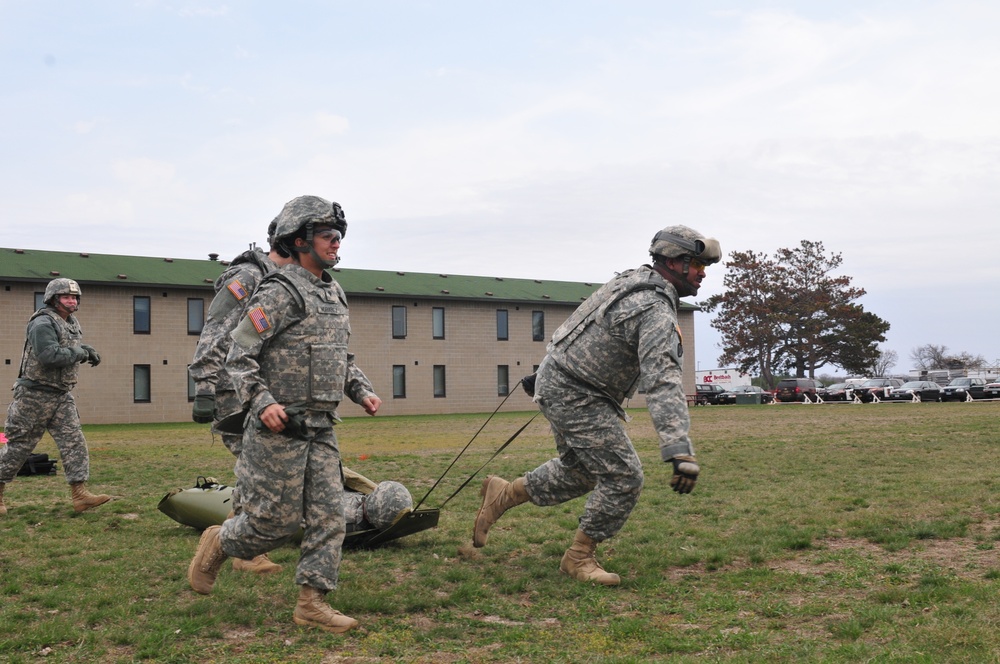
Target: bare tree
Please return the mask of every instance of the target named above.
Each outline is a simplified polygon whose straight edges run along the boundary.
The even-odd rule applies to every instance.
[[[949,355],[947,346],[941,345],[927,344],[913,349],[909,356],[919,370],[954,370],[959,369],[978,370],[986,366],[987,362],[982,355],[973,355],[967,352],[963,352]]]
[[[893,367],[897,364],[898,358],[898,354],[892,350],[880,350],[878,356],[872,366],[872,371],[874,376],[887,376]]]

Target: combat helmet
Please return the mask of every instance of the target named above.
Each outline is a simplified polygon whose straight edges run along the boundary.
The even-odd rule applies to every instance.
[[[287,253],[286,257],[290,256],[293,249],[290,239],[304,227],[306,231],[305,239],[311,245],[314,225],[328,225],[339,231],[342,237],[346,236],[347,222],[343,211],[340,205],[317,196],[300,196],[286,203],[281,212],[273,221],[274,227],[273,233],[269,225],[269,235],[279,250]]]
[[[44,304],[52,304],[56,297],[60,295],[75,295],[81,298],[82,292],[78,283],[74,280],[66,278],[57,278],[50,281],[47,285],[44,293],[43,300]]]
[[[393,481],[384,481],[379,483],[373,491],[364,498],[364,509],[365,519],[374,527],[381,530],[391,525],[402,515],[412,510],[413,503],[411,495],[401,483]]]
[[[650,245],[649,252],[652,256],[661,256],[665,258],[696,258],[705,265],[717,263],[721,258],[721,249],[718,241],[713,238],[707,238],[700,233],[686,226],[680,225],[675,225],[664,228],[655,235]]]

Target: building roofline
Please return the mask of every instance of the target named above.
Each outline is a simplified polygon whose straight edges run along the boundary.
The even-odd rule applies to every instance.
[[[57,277],[68,277],[86,285],[212,289],[215,280],[231,263],[212,259],[186,259],[0,248],[0,280],[11,282],[45,283]],[[576,306],[603,284],[598,283],[379,270],[333,268],[331,272],[349,296],[361,297],[422,299],[571,305]],[[681,301],[681,310],[699,309],[694,305]]]

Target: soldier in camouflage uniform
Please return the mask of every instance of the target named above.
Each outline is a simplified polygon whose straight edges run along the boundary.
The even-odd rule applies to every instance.
[[[333,426],[339,419],[335,410],[345,395],[374,416],[382,403],[348,351],[350,325],[345,293],[326,270],[337,262],[343,213],[339,205],[315,196],[302,196],[287,203],[276,220],[275,243],[279,252],[295,261],[264,277],[248,305],[246,314],[234,332],[226,366],[248,415],[236,472],[243,510],[238,516],[205,530],[188,571],[189,584],[197,592],[208,595],[227,556],[250,558],[280,546],[305,525],[295,579],[301,590],[293,616],[297,624],[315,626],[334,633],[347,632],[358,622],[332,609],[322,598],[336,588],[345,532],[344,501],[339,448]]]
[[[276,224],[273,220],[268,227],[268,242],[270,250],[267,254],[254,247],[236,257],[215,283],[215,293],[188,372],[196,386],[192,415],[194,422],[218,424],[225,416],[241,411],[241,404],[224,363],[231,345],[231,334],[243,316],[246,304],[262,278],[290,260],[282,257],[273,246],[273,236]],[[233,558],[233,569],[263,574],[280,571],[281,567],[271,561],[265,553],[250,560]],[[221,436],[223,443],[235,456],[239,456],[242,443],[242,435],[215,429]],[[233,514],[240,512],[238,488],[233,491]],[[346,234],[346,221],[341,231]]]
[[[490,475],[480,489],[483,500],[474,524],[473,546],[485,546],[490,528],[507,509],[529,501],[538,506],[552,506],[590,493],[573,543],[562,558],[559,570],[575,579],[611,586],[620,584],[620,576],[604,571],[595,556],[597,545],[620,531],[636,504],[643,485],[643,468],[621,422],[628,420],[621,403],[634,394],[641,377],[648,406],[659,440],[662,460],[673,465],[672,488],[679,493],[690,493],[700,472],[689,435],[689,418],[682,382],[682,342],[676,314],[679,297],[697,294],[707,266],[721,260],[719,243],[685,226],[670,226],[656,234],[650,247],[652,264],[622,273],[597,290],[556,330],[534,380],[534,398],[551,425],[559,456],[511,482]]]
[[[210,306],[189,371],[196,388],[192,417],[198,423],[220,422],[225,416],[240,411],[241,405],[225,366],[225,360],[231,345],[231,334],[242,318],[247,302],[263,277],[287,262],[272,245],[275,221],[268,226],[269,254],[254,247],[236,257],[214,284],[216,294]],[[239,456],[242,435],[220,431],[223,443],[235,456]],[[346,234],[346,223],[341,232]]]
[[[384,530],[411,511],[413,504],[412,497],[403,484],[393,481],[383,481],[374,486],[369,493],[354,491],[345,491],[345,518],[349,529],[353,531],[371,529]]]
[[[75,315],[80,303],[81,290],[76,280],[58,278],[49,282],[43,296],[45,306],[34,313],[28,323],[19,376],[15,383],[13,401],[9,407],[4,429],[9,443],[0,450],[0,516],[8,513],[3,498],[5,485],[12,481],[47,429],[56,443],[71,490],[74,511],[81,512],[109,501],[111,496],[90,494],[84,483],[89,479],[89,451],[81,427],[78,411],[71,391],[77,383],[80,364],[86,362],[96,367],[102,359],[94,348],[82,342],[82,330]]]

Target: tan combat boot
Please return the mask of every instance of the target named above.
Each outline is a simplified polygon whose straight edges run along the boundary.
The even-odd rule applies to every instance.
[[[303,626],[314,626],[326,631],[339,634],[347,632],[358,625],[357,621],[331,608],[324,600],[325,592],[308,586],[303,585],[293,614],[293,619],[296,624]]]
[[[221,526],[216,525],[206,528],[201,537],[195,554],[189,566],[188,573],[189,584],[194,591],[203,594],[210,594],[222,565],[228,556],[222,549],[219,534]]]
[[[259,574],[267,574],[280,571],[282,567],[270,560],[267,554],[262,554],[249,560],[237,558],[233,558],[233,569],[237,571],[251,572]]]
[[[595,582],[607,586],[616,586],[620,584],[620,578],[617,574],[606,572],[597,561],[595,557],[597,543],[585,534],[582,530],[578,530],[572,545],[565,553],[560,564],[560,571],[578,580]]]
[[[7,514],[7,509],[3,501],[3,494],[5,486],[5,483],[0,483],[0,516],[3,516]]]
[[[86,510],[103,504],[109,501],[112,497],[103,494],[97,495],[91,494],[86,488],[84,482],[78,482],[71,484],[73,508],[77,512],[82,512]]]
[[[525,487],[524,477],[519,477],[512,482],[508,482],[499,477],[489,475],[484,481],[481,489],[482,505],[477,513],[474,525],[473,544],[476,548],[483,547],[487,542],[489,529],[500,517],[507,510],[528,501],[529,497]]]

